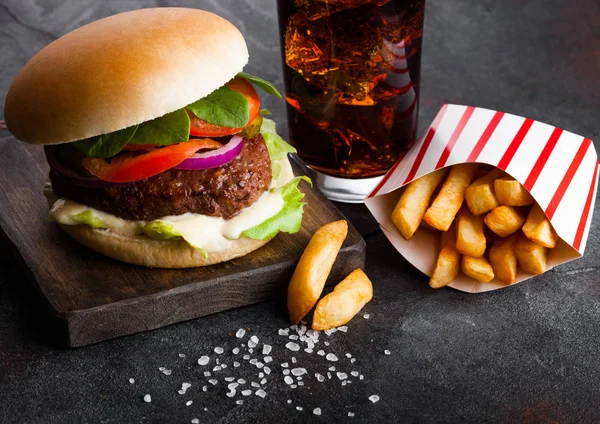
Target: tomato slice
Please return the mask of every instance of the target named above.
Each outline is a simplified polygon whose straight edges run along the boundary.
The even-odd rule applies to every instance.
[[[191,112],[187,111],[191,121],[190,135],[204,137],[219,137],[239,133],[244,128],[232,128],[215,125],[205,121],[197,117]],[[248,101],[250,108],[250,118],[246,126],[250,125],[259,114],[260,108],[260,99],[253,86],[243,78],[237,77],[225,84],[227,87],[244,95]]]
[[[200,149],[212,149],[222,147],[222,144],[214,140],[208,139],[203,139],[199,140],[193,140],[156,149],[149,152],[136,155],[133,153],[129,153],[115,157],[110,164],[103,159],[89,157],[83,158],[83,165],[93,175],[105,181],[123,183],[139,181],[156,175],[174,167],[193,155]]]

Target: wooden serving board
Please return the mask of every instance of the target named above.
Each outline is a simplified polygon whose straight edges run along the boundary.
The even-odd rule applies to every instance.
[[[64,322],[66,331],[66,344],[71,347],[83,346],[116,337],[158,328],[171,324],[254,303],[285,294],[287,285],[297,262],[311,235],[325,223],[345,218],[318,190],[302,187],[307,203],[301,231],[294,235],[280,234],[264,247],[244,257],[207,267],[181,270],[151,269],[119,262],[98,254],[69,238],[56,224],[46,222],[48,207],[41,190],[47,177],[48,169],[42,146],[27,145],[16,140],[7,131],[0,131],[0,234],[5,240],[0,242],[3,249],[15,252],[16,258],[24,267],[25,274],[48,305],[51,313]],[[336,283],[357,267],[364,267],[366,243],[350,223],[348,235],[327,283]]]

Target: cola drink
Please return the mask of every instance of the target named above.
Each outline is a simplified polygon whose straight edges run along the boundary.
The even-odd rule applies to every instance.
[[[344,178],[364,178],[382,175],[410,148],[416,137],[418,112],[421,46],[425,0],[277,0],[278,8],[290,138],[303,162],[315,170],[328,175]]]

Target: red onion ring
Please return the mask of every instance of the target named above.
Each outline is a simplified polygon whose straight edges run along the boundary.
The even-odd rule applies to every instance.
[[[52,172],[59,177],[66,180],[71,183],[77,185],[90,188],[100,188],[98,189],[127,185],[132,183],[115,183],[102,180],[96,177],[84,177],[60,163],[55,154],[56,146],[44,146],[44,149],[46,157]]]
[[[239,155],[243,147],[243,137],[235,135],[224,146],[217,149],[202,153],[197,153],[191,157],[185,160],[174,169],[182,170],[200,170],[218,167],[224,165],[232,160]]]

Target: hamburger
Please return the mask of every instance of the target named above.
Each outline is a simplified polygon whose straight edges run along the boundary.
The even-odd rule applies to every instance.
[[[9,131],[22,142],[43,145],[50,168],[49,180],[44,191],[51,205],[48,217],[79,243],[120,261],[152,267],[177,268],[205,266],[248,254],[266,244],[279,232],[296,233],[300,228],[303,210],[303,195],[297,187],[302,177],[294,177],[287,155],[295,150],[277,135],[274,122],[262,116],[269,112],[261,109],[257,88],[281,98],[273,84],[243,72],[249,56],[243,36],[233,24],[211,12],[183,8],[155,8],[127,12],[101,19],[72,31],[42,49],[18,73],[7,94],[4,114]]]

